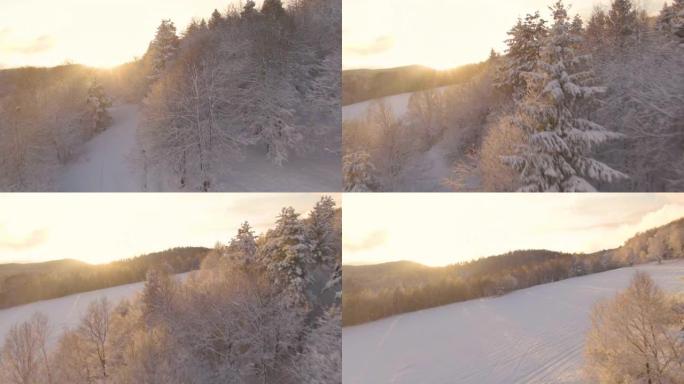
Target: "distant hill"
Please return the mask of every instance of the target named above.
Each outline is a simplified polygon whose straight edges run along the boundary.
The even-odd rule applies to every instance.
[[[437,70],[422,66],[410,66],[386,69],[369,69],[345,70],[342,74],[342,104],[347,105],[388,96],[462,83],[466,82],[486,68],[487,63],[481,63],[468,65],[448,70]]]
[[[147,254],[106,264],[94,265],[71,259],[56,260],[47,262],[20,264],[22,263],[0,264],[0,308],[5,308],[37,301],[61,297],[76,293],[91,291],[121,285],[137,282],[144,280],[147,270],[152,267],[164,265],[168,266],[173,273],[182,273],[197,269],[210,249],[199,247],[185,247]]]
[[[575,277],[648,262],[684,258],[684,218],[665,225],[635,235],[618,248],[590,253],[571,254],[547,250],[521,250],[442,267],[433,268],[407,261],[361,266],[343,266],[343,325],[352,325],[374,320],[401,313],[409,312],[482,297],[502,295],[515,290]]]

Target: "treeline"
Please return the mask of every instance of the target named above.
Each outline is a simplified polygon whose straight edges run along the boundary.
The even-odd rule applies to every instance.
[[[12,267],[6,273],[0,264],[0,308],[5,308],[37,301],[61,297],[77,293],[91,291],[143,281],[148,270],[164,265],[168,268],[169,273],[177,274],[199,269],[200,264],[210,250],[206,248],[188,247],[186,248],[176,248],[101,265],[92,265],[71,260],[57,261],[34,268],[25,267],[20,268]]]
[[[48,69],[38,68],[24,68],[0,71],[0,154],[0,191],[35,191],[50,190],[53,186],[55,170],[73,158],[82,144],[109,125],[110,119],[107,109],[112,104],[101,82],[102,72],[97,70],[77,65],[67,65]]]
[[[443,70],[438,70],[420,66],[413,66],[385,69],[368,69],[348,70],[342,71],[342,105],[347,105],[398,94],[421,91],[461,83],[466,83],[473,77],[481,72],[485,66],[485,63],[466,65],[455,69]]]
[[[440,268],[416,267],[416,274],[399,273],[388,273],[384,277],[380,271],[376,273],[377,279],[372,283],[367,282],[367,277],[363,272],[364,267],[345,268],[343,276],[345,289],[343,300],[343,322],[346,327],[395,315],[478,298],[502,295],[515,290],[598,272],[644,263],[684,257],[684,218],[662,227],[636,235],[619,248],[590,254],[568,254],[542,250],[520,251]],[[422,280],[415,275],[423,275]],[[411,276],[402,280],[401,276]]]
[[[375,105],[363,120],[344,123],[346,190],[414,190],[423,171],[411,168],[412,161],[437,148],[454,167],[444,186],[460,191],[680,191],[684,177],[681,154],[684,143],[684,109],[681,97],[684,81],[684,4],[678,0],[669,2],[657,16],[649,16],[630,0],[611,0],[609,8],[597,7],[589,19],[573,16],[564,2],[554,1],[550,8],[550,21],[537,11],[518,20],[508,33],[505,56],[493,51],[482,72],[466,84],[442,90],[434,89],[414,94],[410,100],[408,114],[399,119],[382,103]],[[379,139],[389,133],[391,140]]]
[[[285,8],[280,0],[264,0],[261,10],[250,0],[242,8],[232,7],[224,14],[215,10],[210,20],[195,21],[179,37],[173,22],[163,20],[141,64],[147,76],[147,95],[144,100],[144,121],[140,131],[145,163],[151,174],[158,173],[175,188],[208,191],[217,178],[229,170],[229,163],[240,160],[247,147],[256,148],[275,164],[280,165],[293,155],[316,151],[340,152],[339,125],[340,110],[341,20],[341,2],[337,0],[298,0]]]
[[[330,197],[324,197],[304,219],[291,208],[283,208],[274,227],[257,237],[248,223],[243,225],[229,243],[217,245],[203,262],[200,269],[182,282],[173,279],[164,267],[149,269],[143,292],[135,300],[112,303],[103,298],[92,303],[76,328],[64,330],[54,347],[48,343],[49,318],[41,314],[10,329],[0,355],[0,381],[11,384],[38,383],[158,383],[199,384],[222,383],[341,383],[341,331],[339,303],[341,292],[339,269],[341,258],[341,212]]]

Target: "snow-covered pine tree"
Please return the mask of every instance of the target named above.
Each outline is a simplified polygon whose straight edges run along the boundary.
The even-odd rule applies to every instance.
[[[339,343],[341,339],[342,328],[341,317],[341,310],[338,306],[326,312],[318,321],[317,326],[306,335],[304,351],[300,356],[299,361],[295,368],[299,382],[310,384],[342,383],[342,353]]]
[[[143,315],[147,323],[150,324],[160,321],[170,311],[173,298],[174,288],[174,283],[170,276],[170,268],[166,265],[152,267],[147,271],[146,278],[141,298],[143,305]]]
[[[108,109],[113,104],[106,94],[102,85],[95,79],[93,79],[89,88],[86,101],[88,113],[88,120],[89,120],[92,132],[99,132],[108,126],[111,122],[111,117],[109,114]]]
[[[605,42],[608,32],[608,19],[603,9],[597,6],[593,10],[592,14],[587,24],[585,31],[585,40],[590,50],[598,50]]]
[[[529,14],[525,17],[525,21],[519,18],[517,24],[508,32],[509,38],[505,41],[508,46],[504,62],[498,73],[496,83],[496,87],[512,94],[515,100],[520,100],[525,95],[527,88],[526,80],[522,74],[526,72],[532,71],[534,64],[538,60],[543,40],[547,33],[546,22],[541,17],[538,11],[534,14]]]
[[[586,192],[595,191],[594,187],[587,179],[604,182],[616,181],[628,176],[586,155],[596,145],[621,136],[587,119],[585,109],[597,94],[605,92],[605,88],[591,85],[593,74],[587,67],[588,56],[577,55],[575,47],[582,39],[573,33],[563,1],[559,0],[551,8],[555,21],[542,49],[540,58],[533,71],[524,75],[530,86],[530,91],[518,106],[514,121],[527,136],[526,142],[515,155],[503,157],[503,161],[519,172],[522,184],[521,192]]]
[[[307,230],[307,236],[311,245],[312,254],[314,262],[330,266],[334,265],[336,254],[336,248],[338,248],[339,236],[338,232],[335,227],[335,210],[336,204],[331,196],[323,196],[316,204],[309,217],[309,224]]]
[[[671,34],[675,38],[684,43],[684,0],[675,0],[670,4],[665,4],[658,17],[657,22],[657,26],[659,30],[667,34]]]
[[[609,34],[616,47],[620,49],[624,48],[633,42],[638,27],[637,24],[637,12],[635,9],[631,0],[613,0],[611,4],[611,8],[608,13],[607,18],[607,25]]]
[[[311,247],[306,238],[306,227],[292,206],[282,209],[276,223],[276,227],[267,233],[267,239],[262,252],[262,264],[266,265],[266,269],[271,275],[275,284],[285,290],[291,303],[298,306],[306,305],[307,300],[305,290],[308,282],[307,269],[312,260]]]
[[[179,47],[180,41],[176,33],[176,28],[174,24],[171,20],[166,19],[161,22],[158,28],[154,39],[150,44],[148,51],[148,55],[150,55],[151,65],[151,72],[148,77],[152,81],[158,80],[162,75],[169,62],[173,60]]]
[[[211,18],[208,23],[208,28],[213,29],[221,25],[224,21],[223,17],[220,12],[216,9],[212,12]]]
[[[279,19],[285,16],[285,10],[282,3],[282,0],[264,0],[262,5],[261,12],[264,16],[275,19]]]
[[[583,21],[579,14],[576,14],[572,20],[571,26],[570,28],[571,32],[577,35],[581,35],[583,33],[584,29]]]
[[[361,151],[348,154],[343,157],[343,168],[344,188],[345,192],[367,192],[378,191],[379,185],[375,175],[376,170],[371,161],[370,156],[367,152]]]
[[[228,247],[226,256],[230,259],[230,262],[242,267],[247,267],[252,265],[257,261],[256,259],[257,247],[253,229],[248,222],[244,222],[238,230],[237,234],[231,241]]]
[[[241,17],[244,19],[248,19],[253,17],[257,15],[258,13],[255,2],[252,0],[248,0],[245,4],[242,11],[241,12]]]

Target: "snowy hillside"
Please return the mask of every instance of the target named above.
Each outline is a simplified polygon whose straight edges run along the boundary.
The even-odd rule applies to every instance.
[[[359,326],[344,328],[343,333],[343,376],[345,384],[381,383],[479,383],[582,383],[581,367],[585,333],[590,325],[589,314],[595,301],[609,297],[625,288],[636,270],[648,272],[661,287],[672,292],[684,292],[684,261],[679,260],[658,265],[652,264],[622,269],[570,279],[514,292],[501,297],[476,300],[398,316]]]
[[[144,281],[105,289],[77,294],[55,299],[42,301],[0,310],[0,346],[4,343],[5,336],[13,325],[27,321],[35,312],[41,312],[48,316],[51,328],[51,342],[55,342],[59,337],[64,329],[76,326],[90,303],[103,297],[107,297],[114,307],[120,300],[133,298],[144,287]],[[177,275],[181,280],[190,274],[189,273]]]

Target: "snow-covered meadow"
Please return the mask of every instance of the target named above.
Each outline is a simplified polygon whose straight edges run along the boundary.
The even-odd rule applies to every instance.
[[[125,299],[132,299],[144,288],[144,282],[139,282],[93,291],[80,293],[50,300],[46,300],[0,310],[0,345],[4,344],[5,337],[13,325],[22,323],[28,320],[37,312],[41,312],[48,317],[51,331],[49,340],[51,344],[55,343],[59,338],[64,330],[78,326],[80,320],[91,302],[106,297],[113,306]],[[190,273],[177,275],[177,279],[185,279]]]
[[[642,265],[574,278],[517,291],[500,297],[475,300],[397,316],[358,326],[343,328],[343,380],[345,384],[384,383],[400,384],[405,383],[442,384],[453,383],[583,383],[582,369],[584,338],[590,324],[589,312],[598,300],[609,298],[627,286],[636,270],[648,272],[661,288],[671,292],[684,292],[684,261],[678,260],[663,263]]]

